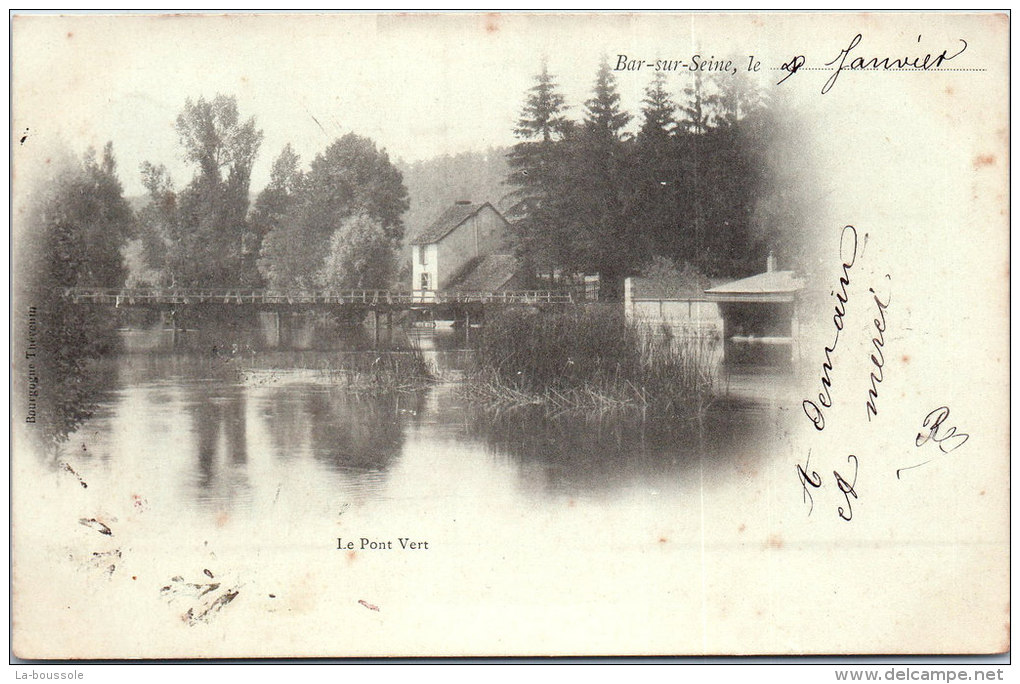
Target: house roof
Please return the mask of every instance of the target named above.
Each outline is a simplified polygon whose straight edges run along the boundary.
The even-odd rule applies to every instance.
[[[714,287],[705,291],[705,295],[710,301],[725,302],[789,302],[793,300],[797,292],[805,287],[803,281],[795,276],[794,271],[769,271],[760,274]]]
[[[448,208],[427,228],[416,235],[408,244],[417,245],[423,245],[438,242],[469,218],[487,206],[494,209],[491,204],[487,202],[480,204],[458,202]]]
[[[512,255],[504,254],[491,254],[481,258],[471,267],[467,269],[444,289],[462,292],[496,292],[503,288],[520,270],[520,261]]]

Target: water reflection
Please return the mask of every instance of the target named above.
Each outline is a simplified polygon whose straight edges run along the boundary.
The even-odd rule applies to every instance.
[[[228,385],[216,386],[212,394],[204,384],[185,384],[185,410],[191,418],[194,436],[194,448],[197,464],[197,487],[204,496],[212,492],[229,495],[232,491],[238,474],[243,474],[248,460],[248,451],[246,421],[246,397],[241,388]],[[229,482],[220,482],[227,477]]]
[[[338,322],[322,316],[295,314],[270,315],[256,312],[222,321],[210,316],[194,313],[188,318],[178,321],[175,328],[165,321],[148,322],[144,325],[135,325],[119,332],[124,348],[128,353],[161,353],[202,352],[229,358],[274,351],[355,351],[408,349],[413,346],[428,350],[465,349],[470,331],[462,328],[408,328],[384,325],[377,328],[357,323]]]
[[[385,471],[393,460],[400,454],[403,443],[402,421],[419,410],[423,400],[420,395],[358,396],[330,389],[289,387],[272,389],[260,404],[264,407],[262,414],[273,443],[275,456],[284,460],[293,458],[296,453],[306,453],[331,471],[347,474],[368,471]]]
[[[159,484],[172,504],[217,513],[275,503],[283,486],[297,482],[319,497],[356,503],[416,491],[412,476],[435,462],[450,464],[449,458],[465,459],[455,467],[485,478],[477,486],[516,489],[531,497],[608,495],[618,492],[687,492],[711,473],[754,468],[769,448],[765,435],[775,431],[774,410],[727,405],[709,413],[700,424],[615,418],[599,420],[569,417],[549,418],[539,410],[497,414],[478,405],[457,381],[473,359],[456,332],[413,331],[390,342],[397,350],[414,344],[435,364],[442,381],[422,392],[358,393],[337,388],[326,371],[345,354],[384,353],[359,349],[364,337],[329,342],[343,350],[252,350],[237,354],[203,348],[162,353],[125,353],[104,362],[116,388],[106,396],[88,427],[89,450],[103,455],[115,475]],[[69,445],[66,454],[77,456]]]
[[[520,475],[535,489],[555,493],[594,493],[641,485],[652,488],[691,479],[691,474],[701,469],[713,470],[758,460],[767,448],[767,414],[761,410],[711,411],[699,422],[677,422],[666,420],[643,420],[637,417],[590,418],[571,416],[547,417],[541,409],[508,413],[496,413],[475,408],[466,422],[467,434],[481,441],[489,454],[515,464]],[[748,438],[752,433],[757,437],[753,442]]]

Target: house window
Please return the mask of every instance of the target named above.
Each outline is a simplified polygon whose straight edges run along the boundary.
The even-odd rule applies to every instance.
[[[421,284],[420,289],[425,290],[430,289],[430,273],[421,273]]]
[[[425,265],[428,263],[427,256],[427,246],[423,245],[419,247],[419,262],[421,265]]]

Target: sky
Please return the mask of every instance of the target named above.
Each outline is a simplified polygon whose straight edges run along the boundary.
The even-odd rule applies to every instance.
[[[432,15],[358,15],[328,16],[75,16],[21,16],[14,19],[12,68],[15,87],[13,136],[29,135],[23,146],[59,142],[79,152],[112,139],[126,195],[143,194],[138,168],[143,161],[166,164],[179,186],[189,181],[192,171],[183,161],[173,125],[187,98],[212,97],[219,93],[236,96],[242,117],[254,116],[265,136],[251,182],[255,192],[267,183],[271,163],[286,143],[292,143],[305,164],[336,138],[351,131],[372,138],[395,159],[411,161],[514,143],[513,128],[544,55],[576,119],[582,116],[600,58],[634,51],[637,34],[643,47],[658,42],[686,55],[689,46],[653,22],[628,15],[602,16],[460,14]],[[622,74],[618,83],[624,106],[636,114],[652,73]]]
[[[904,118],[890,144],[932,139],[932,96],[946,97],[978,84],[977,77],[959,74],[847,73],[829,95],[818,93],[827,75],[812,70],[838,54],[856,32],[864,33],[864,54],[908,54],[955,46],[963,35],[971,36],[964,66],[998,65],[996,18],[989,16],[950,21],[943,16],[850,15],[605,13],[601,14],[358,13],[322,15],[16,15],[12,22],[12,158],[17,178],[26,178],[61,148],[77,154],[112,141],[126,195],[144,194],[138,167],[145,161],[166,165],[179,188],[191,180],[194,170],[182,158],[174,123],[188,98],[234,95],[242,117],[254,117],[265,136],[252,175],[251,191],[258,192],[268,183],[270,166],[286,143],[292,143],[305,165],[335,139],[350,132],[370,137],[395,160],[413,161],[513,144],[513,128],[544,56],[575,119],[581,118],[601,57],[652,60],[733,56],[740,68],[752,53],[764,66],[756,76],[764,88],[781,88],[804,113],[814,131],[805,130],[803,152],[827,159],[876,144],[874,131],[887,129],[891,114]],[[636,115],[653,72],[647,68],[614,72],[623,108]],[[777,87],[778,66],[796,54],[806,54],[809,68]],[[846,188],[859,186],[846,159],[828,172],[832,182]],[[688,69],[667,73],[667,88],[676,96],[694,77]],[[956,121],[953,135],[967,135]],[[851,203],[856,193],[841,193]]]

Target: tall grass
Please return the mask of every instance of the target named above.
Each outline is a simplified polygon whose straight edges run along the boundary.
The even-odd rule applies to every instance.
[[[385,392],[410,392],[422,390],[434,382],[436,375],[433,365],[426,360],[421,350],[416,347],[406,351],[386,351],[375,353],[354,353],[341,355],[327,366],[319,369],[332,385],[356,392],[374,393]]]
[[[230,365],[246,385],[272,385],[295,381],[316,383],[343,390],[354,394],[379,395],[395,392],[418,392],[432,385],[438,379],[434,364],[428,361],[420,348],[413,345],[408,349],[399,350],[340,352],[333,354],[310,354],[303,367],[297,368],[287,365],[293,363],[289,355],[284,363],[272,354],[263,354],[246,360],[239,366]]]
[[[700,336],[674,336],[667,331],[642,328],[627,323],[620,309],[595,306],[564,312],[538,312],[522,309],[511,309],[488,318],[477,340],[479,369],[471,380],[471,390],[496,407],[545,406],[550,413],[582,413],[597,414],[631,412],[678,417],[695,417],[707,407],[713,393],[715,364],[712,341]]]

